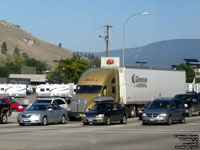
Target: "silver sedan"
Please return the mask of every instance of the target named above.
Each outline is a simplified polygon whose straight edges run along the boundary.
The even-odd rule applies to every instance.
[[[26,124],[39,124],[46,125],[49,123],[60,123],[64,124],[67,123],[68,119],[68,115],[67,110],[63,108],[56,104],[32,104],[32,105],[28,107],[25,111],[18,114],[17,118],[18,124],[22,126]]]

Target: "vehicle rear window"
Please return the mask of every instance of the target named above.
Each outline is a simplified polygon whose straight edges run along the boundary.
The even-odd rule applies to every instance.
[[[51,103],[51,100],[36,100],[35,103]]]

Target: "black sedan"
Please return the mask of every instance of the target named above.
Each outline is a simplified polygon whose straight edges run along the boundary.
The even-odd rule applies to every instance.
[[[113,123],[114,122],[119,122],[123,124],[126,124],[127,122],[127,113],[128,115],[127,108],[124,106],[119,105],[121,104],[113,103],[96,103],[90,110],[83,115],[82,120],[84,125],[93,124],[104,124],[109,125]]]

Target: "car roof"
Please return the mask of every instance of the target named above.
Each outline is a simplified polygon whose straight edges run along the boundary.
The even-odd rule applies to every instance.
[[[36,98],[36,100],[50,100],[61,99],[65,100],[63,98],[59,97],[44,97],[40,98]]]
[[[176,99],[177,98],[158,98],[153,101],[169,101],[176,100]],[[179,100],[181,99],[177,99],[178,100]]]
[[[193,95],[197,95],[197,93],[185,93],[183,94],[177,94],[174,96],[183,96],[190,95],[188,96]]]
[[[34,103],[31,105],[50,105],[52,104],[46,103]]]

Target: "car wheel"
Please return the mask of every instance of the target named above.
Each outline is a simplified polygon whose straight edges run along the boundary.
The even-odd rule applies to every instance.
[[[189,108],[188,113],[188,117],[192,117],[192,108]]]
[[[136,108],[133,106],[132,105],[129,109],[129,117],[132,118],[136,116]]]
[[[167,124],[170,125],[172,124],[172,120],[171,116],[169,116]]]
[[[26,124],[24,123],[19,123],[20,126],[24,126]]]
[[[183,115],[180,121],[181,123],[185,123],[185,115]]]
[[[83,125],[89,125],[89,123],[87,122],[83,122]]]
[[[106,125],[110,125],[111,123],[111,118],[109,116],[106,121]]]
[[[42,121],[42,125],[45,126],[48,124],[48,120],[46,116],[44,117],[43,117]]]
[[[62,124],[66,124],[67,120],[64,114],[61,118],[60,124],[61,123]]]
[[[127,119],[125,115],[124,114],[122,121],[119,122],[122,124],[127,124]]]
[[[1,123],[6,124],[8,120],[8,118],[6,114],[3,114],[1,118]]]
[[[143,120],[142,124],[144,125],[148,125],[148,122],[144,122]]]

